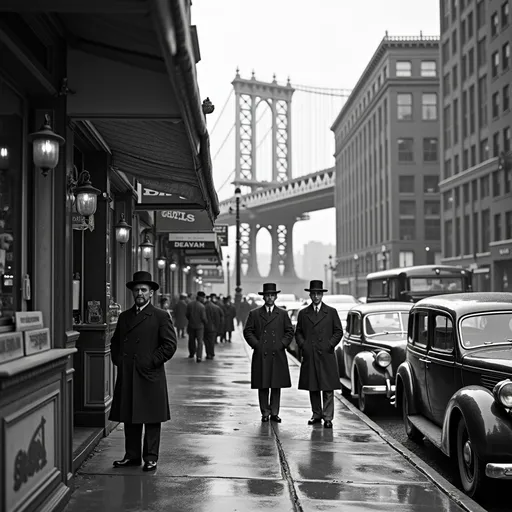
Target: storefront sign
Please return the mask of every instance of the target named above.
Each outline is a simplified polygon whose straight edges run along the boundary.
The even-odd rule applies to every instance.
[[[224,282],[224,274],[222,268],[207,268],[201,267],[202,273],[202,278],[204,282],[212,282],[220,283]]]
[[[219,225],[215,225],[213,229],[216,234],[217,234],[220,246],[228,246],[228,225],[226,224],[221,224]]]
[[[23,346],[23,336],[21,332],[8,332],[10,333],[0,334],[0,364],[17,359],[23,357],[24,353]]]
[[[501,248],[503,249],[499,249],[499,255],[502,256],[509,255],[510,253],[510,249],[508,248]]]
[[[198,241],[176,240],[170,241],[170,245],[172,249],[197,249],[216,250],[216,243],[212,241]]]
[[[508,241],[505,243],[501,241],[496,242],[492,242],[489,244],[492,258],[498,260],[507,260],[512,258],[512,244]]]
[[[156,231],[159,232],[187,232],[210,231],[212,230],[212,223],[206,211],[204,210],[188,210],[171,209],[167,210],[160,210],[156,212]]]
[[[139,183],[137,184],[138,200],[138,205],[147,205],[151,207],[147,209],[153,209],[157,205],[166,206],[182,204],[184,205],[191,203],[188,199],[177,194],[173,194],[159,191],[144,187]]]
[[[211,256],[189,256],[185,257],[185,263],[191,265],[193,264],[200,265],[214,264],[215,265],[219,263],[219,259],[217,257]]]
[[[50,343],[50,333],[49,328],[45,328],[39,329],[24,332],[25,342],[25,355],[30,355],[48,350],[51,348]]]
[[[9,417],[5,417],[5,462],[4,483],[6,510],[17,510],[20,504],[55,471],[55,414],[56,394],[50,401],[46,400],[35,405],[31,404],[32,410],[21,409]]]
[[[42,312],[38,311],[26,311],[22,312],[15,312],[15,319],[16,331],[24,331],[32,329],[39,329],[43,327],[43,319]]]
[[[216,234],[211,231],[209,232],[201,232],[193,233],[191,232],[169,233],[169,241],[172,242],[176,241],[197,242],[211,242],[215,243],[217,239]]]

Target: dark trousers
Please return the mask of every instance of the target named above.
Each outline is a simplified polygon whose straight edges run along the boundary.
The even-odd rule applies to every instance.
[[[153,461],[158,461],[161,429],[161,423],[147,424],[140,424],[124,423],[125,439],[125,458],[136,460]],[[144,438],[142,447],[142,435],[144,425]]]
[[[189,354],[192,356],[196,355],[197,359],[201,359],[202,357],[203,347],[204,327],[199,328],[195,328],[189,327],[188,330],[189,339],[188,344]]]
[[[325,422],[326,421],[332,421],[334,412],[334,391],[310,391],[310,400],[314,419],[319,419],[323,418]],[[322,404],[322,398],[323,400],[323,407]]]
[[[205,336],[204,340],[206,355],[208,357],[213,357],[215,356],[214,345],[216,341],[217,334],[216,331],[207,331],[206,333],[205,331]]]
[[[281,388],[265,388],[263,389],[259,389],[258,392],[259,403],[262,416],[278,415],[280,406]],[[269,399],[269,394],[270,396],[270,402]]]

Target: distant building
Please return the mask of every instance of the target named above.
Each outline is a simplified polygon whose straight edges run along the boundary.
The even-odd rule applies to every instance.
[[[327,268],[330,264],[329,256],[335,257],[336,250],[335,246],[331,244],[327,244],[317,241],[311,241],[304,245],[303,248],[302,269],[299,274],[301,278],[306,280],[317,279],[325,280],[324,284],[328,289],[330,285],[330,272]]]
[[[439,40],[434,37],[390,37],[386,35],[380,44],[332,127],[335,136],[336,186],[335,190],[337,245],[337,292],[365,295],[366,286],[363,276],[370,272],[385,268],[431,263],[440,259],[440,202],[438,185],[440,173],[439,152]]]
[[[443,262],[466,266],[475,269],[474,289],[482,291],[512,291],[512,223],[511,86],[512,76],[511,47],[512,43],[511,2],[507,0],[469,0],[459,2],[441,1],[441,49],[442,141],[442,154],[441,173]]]

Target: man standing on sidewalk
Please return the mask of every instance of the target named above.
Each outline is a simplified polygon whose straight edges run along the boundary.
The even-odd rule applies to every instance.
[[[202,359],[203,343],[205,329],[207,325],[207,321],[206,312],[204,304],[205,298],[205,293],[202,291],[197,291],[196,300],[190,302],[187,306],[186,316],[188,321],[188,329],[189,339],[188,344],[189,354],[189,358],[196,356],[196,361],[201,363]]]
[[[112,360],[118,371],[109,420],[124,423],[125,441],[125,455],[123,459],[114,462],[114,467],[139,466],[144,459],[144,471],[156,470],[159,451],[161,423],[170,419],[170,413],[164,363],[174,355],[177,347],[176,335],[171,318],[167,311],[154,307],[150,302],[154,292],[160,286],[152,278],[150,272],[140,271],[133,274],[133,280],[126,285],[132,292],[135,303],[133,307],[120,314],[111,343]],[[143,425],[144,429],[143,450],[141,446]]]
[[[251,369],[251,389],[258,389],[259,403],[263,422],[268,422],[269,418],[273,421],[280,423],[281,419],[279,415],[281,388],[291,387],[291,382],[286,351],[286,347],[291,343],[293,336],[293,327],[286,311],[274,305],[276,299],[279,292],[275,283],[264,283],[263,291],[258,294],[263,296],[265,303],[262,307],[250,311],[243,333],[245,340],[253,349]]]
[[[206,359],[209,360],[213,359],[215,355],[215,349],[214,347],[218,329],[220,328],[222,316],[222,310],[213,302],[217,295],[212,293],[209,298],[211,300],[206,299],[205,305],[205,309],[208,322],[205,332],[205,343]]]
[[[311,304],[299,312],[295,334],[296,343],[302,350],[302,361],[300,372],[298,388],[309,390],[312,410],[312,418],[308,421],[309,425],[320,423],[323,417],[325,428],[332,428],[332,423],[334,412],[334,389],[341,389],[336,361],[335,348],[343,336],[343,331],[337,310],[322,303],[323,293],[327,291],[323,287],[323,282],[319,280],[311,280],[309,288],[304,290],[310,292]]]

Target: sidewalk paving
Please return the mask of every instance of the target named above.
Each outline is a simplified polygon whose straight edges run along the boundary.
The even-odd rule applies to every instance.
[[[158,469],[153,473],[143,473],[141,467],[114,469],[111,462],[124,456],[124,435],[121,424],[107,437],[101,440],[93,455],[82,465],[75,478],[75,490],[65,512],[103,511],[242,512],[335,511],[465,511],[483,512],[481,508],[400,445],[392,446],[390,439],[337,393],[333,429],[324,429],[322,425],[308,426],[307,421],[311,415],[308,392],[296,390],[300,366],[289,357],[293,388],[282,390],[280,415],[283,423],[262,423],[256,390],[250,390],[250,350],[237,329],[232,344],[217,344],[215,360],[196,363],[195,359],[189,359],[186,339],[179,340],[178,350],[166,367],[171,405],[171,420],[163,424]]]

